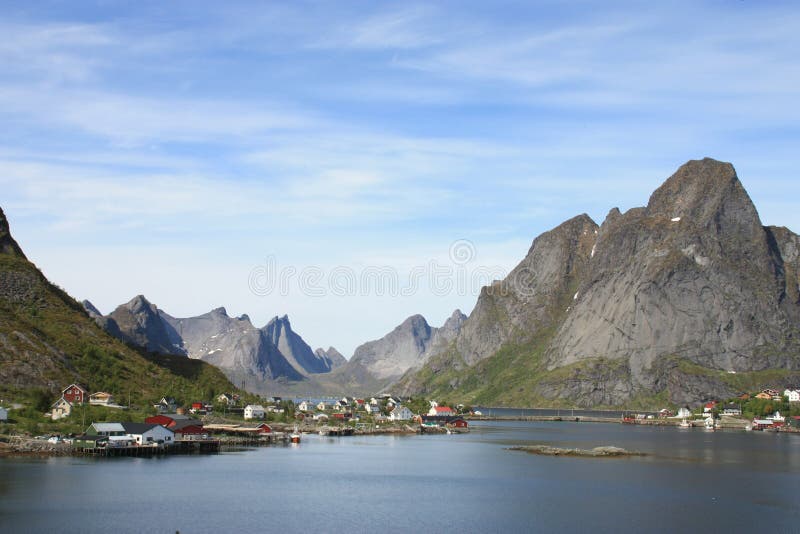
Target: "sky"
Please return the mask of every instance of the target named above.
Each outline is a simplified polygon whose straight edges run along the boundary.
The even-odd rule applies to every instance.
[[[105,314],[140,293],[175,317],[196,316],[223,305],[231,316],[247,313],[257,327],[284,313],[311,347],[335,346],[348,358],[359,343],[381,337],[411,314],[420,313],[439,327],[456,307],[469,314],[482,285],[505,274],[526,255],[534,237],[583,212],[600,224],[610,209],[645,205],[650,194],[685,161],[708,156],[733,163],[765,222],[800,231],[798,163],[800,159],[800,8],[791,2],[713,1],[668,2],[458,2],[133,2],[0,2],[0,203],[23,250],[50,279],[78,299],[89,299]]]

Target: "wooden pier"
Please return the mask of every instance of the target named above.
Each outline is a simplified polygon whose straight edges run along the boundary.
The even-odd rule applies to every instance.
[[[72,449],[72,453],[76,455],[107,457],[151,457],[164,455],[183,454],[190,454],[197,453],[202,454],[217,453],[220,449],[220,440],[181,440],[167,446],[162,445],[118,446],[90,447],[76,447]]]

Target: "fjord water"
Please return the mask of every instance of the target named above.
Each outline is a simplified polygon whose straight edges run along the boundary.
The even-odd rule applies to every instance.
[[[697,429],[558,422],[480,422],[467,435],[379,436],[328,438],[308,435],[299,446],[277,446],[204,456],[178,456],[150,459],[125,458],[105,459],[69,458],[0,459],[0,531],[7,532],[421,532],[673,532],[752,531],[767,523],[772,531],[797,531],[800,519],[797,491],[800,486],[800,435],[766,433],[713,432]],[[509,446],[529,444],[585,448],[608,445],[644,452],[649,456],[618,459],[546,457],[506,450]]]

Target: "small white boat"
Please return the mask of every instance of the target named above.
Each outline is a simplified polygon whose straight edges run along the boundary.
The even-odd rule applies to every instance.
[[[715,430],[715,423],[714,418],[710,417],[705,419],[704,424],[706,430]]]
[[[291,443],[300,443],[300,434],[298,431],[297,427],[295,426],[293,431],[290,435],[290,439]]]
[[[680,429],[681,428],[690,428],[691,426],[691,425],[684,417],[679,424]]]

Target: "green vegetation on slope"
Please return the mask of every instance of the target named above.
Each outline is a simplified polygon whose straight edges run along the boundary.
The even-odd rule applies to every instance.
[[[0,253],[0,396],[5,402],[41,403],[42,391],[54,402],[63,387],[75,381],[93,391],[108,391],[119,399],[137,406],[148,406],[164,395],[173,396],[184,404],[193,400],[209,400],[215,393],[237,391],[220,370],[203,362],[180,357],[149,355],[128,346],[108,335],[87,316],[80,305],[59,288],[49,283],[35,267],[22,257]]]

